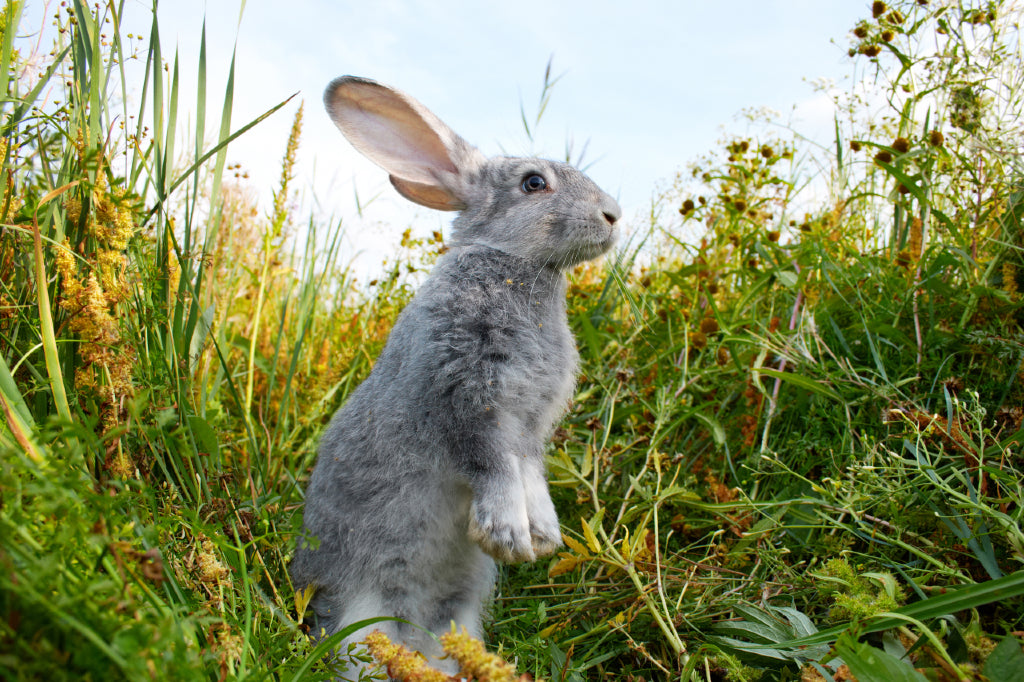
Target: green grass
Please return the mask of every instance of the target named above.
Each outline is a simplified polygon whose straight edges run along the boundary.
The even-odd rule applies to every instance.
[[[1018,289],[1024,244],[1024,169],[1019,159],[1024,91],[1017,15],[1010,2],[920,4],[904,0],[865,18],[850,35],[851,69],[874,87],[872,95],[838,102],[834,144],[818,148],[793,131],[765,123],[756,137],[731,138],[680,175],[615,259],[573,272],[569,308],[584,367],[576,399],[550,450],[549,470],[567,544],[561,554],[536,564],[502,567],[488,634],[490,646],[533,676],[546,679],[831,680],[843,663],[861,680],[1014,679],[1022,675],[1024,618],[1024,459],[1024,314]],[[302,494],[321,429],[371,367],[397,314],[412,295],[409,270],[429,266],[444,242],[406,238],[390,270],[369,288],[354,287],[338,245],[342,226],[288,214],[292,161],[301,136],[301,108],[282,150],[282,177],[271,216],[259,215],[251,192],[226,174],[226,146],[261,120],[231,126],[232,77],[216,111],[206,90],[205,48],[200,52],[197,93],[180,93],[176,58],[165,64],[156,23],[133,56],[119,24],[120,6],[69,2],[58,17],[59,43],[41,78],[29,80],[14,41],[23,3],[6,4],[0,59],[8,76],[0,118],[4,143],[0,218],[0,676],[11,679],[328,679],[324,651],[307,640],[286,570],[301,521]],[[180,149],[178,107],[196,101],[199,138]],[[145,83],[128,83],[123,61],[145,63]],[[205,122],[220,119],[217,138],[204,139]],[[555,83],[546,76],[541,111]],[[40,99],[53,88],[60,103]]]

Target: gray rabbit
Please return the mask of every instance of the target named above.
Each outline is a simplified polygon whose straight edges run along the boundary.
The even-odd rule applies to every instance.
[[[483,603],[494,586],[494,561],[530,561],[553,552],[562,544],[558,520],[547,487],[543,450],[573,393],[578,357],[567,321],[565,269],[605,253],[615,243],[621,211],[616,201],[578,170],[566,164],[534,158],[485,157],[419,103],[398,90],[362,78],[342,77],[330,83],[323,98],[331,118],[356,149],[389,173],[394,189],[412,202],[436,209],[458,211],[449,248],[397,321],[369,377],[352,394],[325,431],[306,495],[304,522],[307,539],[300,542],[290,570],[297,590],[313,585],[317,630],[330,634],[355,621],[376,616],[396,616],[441,634],[454,622],[479,638]],[[441,651],[429,633],[388,620],[378,625],[390,636],[436,661]],[[454,672],[451,661],[440,661],[440,666]]]

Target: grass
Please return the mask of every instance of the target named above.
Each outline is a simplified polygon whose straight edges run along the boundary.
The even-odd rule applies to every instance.
[[[851,67],[863,88],[838,97],[834,144],[822,148],[768,121],[758,137],[730,138],[678,177],[652,210],[649,228],[608,262],[573,272],[569,309],[584,365],[578,393],[550,451],[549,470],[567,544],[561,554],[539,564],[502,567],[489,630],[490,646],[527,673],[547,679],[824,680],[1016,679],[1024,666],[1022,488],[1024,316],[1018,285],[1024,244],[1019,9],[1011,2],[904,2],[874,5],[850,36]],[[260,121],[231,125],[232,77],[222,99],[218,137],[204,139],[205,122],[218,118],[207,97],[205,49],[199,54],[198,93],[179,93],[177,61],[162,55],[155,18],[149,38],[129,41],[119,25],[121,4],[66,3],[56,18],[58,42],[41,71],[31,75],[14,39],[23,3],[8,1],[2,16],[4,73],[0,247],[0,676],[11,679],[329,679],[332,664],[307,637],[286,569],[301,521],[302,492],[321,429],[371,367],[397,314],[413,293],[408,271],[430,266],[444,239],[405,239],[391,269],[371,286],[355,287],[338,247],[342,224],[304,220],[288,211],[302,109],[282,147],[282,175],[271,215],[261,215],[252,189],[232,178],[225,159],[228,144]],[[178,148],[178,101],[196,100],[199,138],[186,151]],[[128,60],[145,64],[145,83],[128,83]]]

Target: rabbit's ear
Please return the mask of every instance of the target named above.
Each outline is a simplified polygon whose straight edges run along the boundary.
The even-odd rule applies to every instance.
[[[355,148],[390,174],[392,184],[407,199],[428,207],[443,210],[463,210],[467,205],[469,178],[485,159],[480,152],[463,140],[420,103],[401,92],[367,79],[346,76],[334,80],[325,91],[324,102],[331,118]]]

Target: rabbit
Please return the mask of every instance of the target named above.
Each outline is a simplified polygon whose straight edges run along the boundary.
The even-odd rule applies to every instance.
[[[389,174],[392,185],[405,199],[430,208],[457,212],[448,249],[398,318],[369,376],[356,388],[324,432],[305,496],[304,531],[290,569],[296,591],[313,584],[317,632],[328,635],[363,618],[394,616],[422,627],[387,620],[374,626],[452,673],[457,667],[443,655],[435,637],[456,625],[481,638],[481,612],[495,585],[496,562],[531,561],[554,552],[562,543],[558,518],[547,487],[544,448],[573,394],[579,357],[567,322],[565,269],[606,253],[616,241],[621,208],[585,174],[568,164],[534,158],[485,157],[418,102],[402,92],[364,78],[345,76],[332,81],[323,95],[327,111],[350,144]],[[345,641],[360,641],[369,628],[363,628]]]

